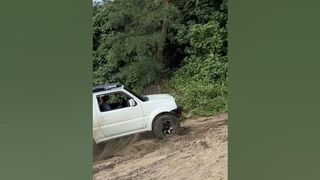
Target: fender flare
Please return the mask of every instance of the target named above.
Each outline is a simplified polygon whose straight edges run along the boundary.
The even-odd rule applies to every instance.
[[[161,108],[159,109],[158,109],[152,112],[150,116],[149,117],[150,120],[148,121],[147,128],[148,130],[152,131],[152,125],[155,119],[160,116],[164,114],[172,114],[172,111],[177,108]]]

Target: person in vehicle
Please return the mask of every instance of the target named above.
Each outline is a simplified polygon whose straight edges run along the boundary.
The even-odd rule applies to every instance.
[[[103,112],[111,110],[111,108],[108,102],[109,100],[109,96],[103,96],[102,98],[101,111],[103,111]]]

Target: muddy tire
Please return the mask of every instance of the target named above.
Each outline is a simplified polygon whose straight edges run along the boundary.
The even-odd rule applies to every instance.
[[[158,138],[162,139],[172,134],[176,134],[180,127],[180,122],[178,118],[173,115],[169,114],[164,114],[162,115],[161,115],[155,119],[152,125],[152,131],[154,135]]]

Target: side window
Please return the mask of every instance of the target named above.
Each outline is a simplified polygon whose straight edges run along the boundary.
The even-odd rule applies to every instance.
[[[109,93],[105,94],[97,95],[97,98],[100,110],[102,112],[110,111],[123,108],[129,107],[129,101],[131,98],[126,94],[122,92],[117,92],[113,93]]]

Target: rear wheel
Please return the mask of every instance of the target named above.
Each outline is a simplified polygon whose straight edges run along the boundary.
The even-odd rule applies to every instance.
[[[178,118],[173,115],[169,114],[164,114],[162,115],[161,115],[154,120],[152,128],[153,134],[158,138],[162,139],[172,134],[175,134],[178,130],[180,127],[180,123]]]

